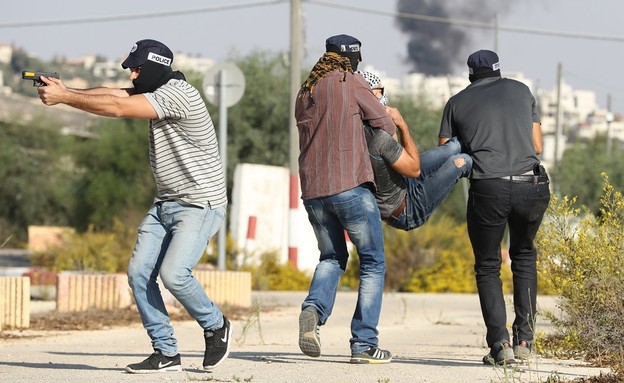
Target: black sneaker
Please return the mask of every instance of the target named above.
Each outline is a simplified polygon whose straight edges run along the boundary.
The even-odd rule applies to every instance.
[[[311,357],[319,357],[321,353],[321,346],[319,333],[318,316],[316,310],[312,307],[307,307],[300,313],[299,320],[299,347],[304,354]]]
[[[390,363],[392,359],[392,355],[389,351],[385,350],[375,347],[371,347],[367,350],[362,352],[356,353],[352,353],[350,363],[357,364],[383,364]]]
[[[181,359],[179,353],[172,357],[163,356],[159,350],[157,350],[142,362],[128,365],[125,369],[126,372],[131,373],[140,374],[155,373],[177,371],[182,371],[181,364]]]
[[[204,330],[205,344],[206,346],[203,363],[203,368],[206,370],[210,370],[216,367],[224,361],[229,354],[232,334],[233,330],[231,325],[227,318],[223,317],[224,324],[220,329],[214,330]]]

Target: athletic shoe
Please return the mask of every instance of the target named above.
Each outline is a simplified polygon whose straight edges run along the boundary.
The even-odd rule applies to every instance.
[[[301,313],[299,317],[299,347],[304,354],[311,357],[319,357],[321,353],[321,346],[319,333],[318,316],[316,310],[312,307],[306,307]]]
[[[181,359],[179,353],[172,357],[168,357],[162,354],[158,349],[146,359],[139,363],[129,365],[125,368],[125,372],[139,374],[155,373],[177,371],[182,371],[181,364]]]
[[[528,359],[531,353],[531,342],[525,341],[520,341],[518,345],[514,345],[513,348],[514,355],[516,359],[524,360]]]
[[[205,345],[206,346],[203,363],[203,368],[206,370],[210,370],[221,364],[227,357],[229,355],[231,340],[233,329],[227,318],[223,317],[224,324],[220,329],[214,330],[204,330]]]
[[[362,352],[356,353],[352,353],[350,363],[357,364],[384,364],[389,363],[392,359],[392,355],[389,351],[380,349],[376,347],[371,347],[367,350]]]
[[[508,341],[504,340],[495,344],[494,344],[489,353],[483,357],[483,363],[489,365],[506,365],[515,363],[514,352],[510,346]]]

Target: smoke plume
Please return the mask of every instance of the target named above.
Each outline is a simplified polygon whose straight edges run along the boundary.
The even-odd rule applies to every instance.
[[[453,73],[453,68],[457,66],[465,57],[459,59],[458,55],[464,56],[466,47],[471,45],[472,37],[479,34],[476,29],[458,25],[409,19],[397,16],[396,22],[402,32],[408,35],[407,60],[413,71],[431,75],[443,75]],[[449,19],[456,19],[492,23],[496,15],[506,12],[510,6],[512,0],[398,0],[397,5],[398,12],[403,13],[432,16]],[[493,37],[482,47],[488,49],[493,41]]]

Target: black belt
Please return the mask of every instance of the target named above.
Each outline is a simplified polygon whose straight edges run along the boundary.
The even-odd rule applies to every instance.
[[[392,222],[392,218],[397,218],[405,210],[406,204],[406,200],[407,196],[405,196],[401,203],[394,212],[390,214],[391,215],[383,219],[384,221],[389,223]]]
[[[507,180],[513,182],[525,183],[542,184],[550,182],[548,176],[544,175],[513,175],[511,176],[507,176],[497,177],[500,179]]]

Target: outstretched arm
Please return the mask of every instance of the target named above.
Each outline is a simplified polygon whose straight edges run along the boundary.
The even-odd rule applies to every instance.
[[[396,108],[388,107],[386,109],[392,118],[400,133],[401,137],[401,144],[404,150],[402,152],[398,160],[391,166],[404,177],[415,178],[420,176],[420,158],[418,149],[410,133],[409,128],[399,111]]]
[[[111,95],[119,97],[128,97],[133,94],[133,88],[115,88],[99,87],[94,88],[84,89],[79,89],[67,88],[70,90],[78,93],[85,94],[92,94],[90,95],[102,94]]]
[[[541,124],[539,123],[533,123],[532,132],[532,142],[537,155],[541,154],[543,149],[542,146],[542,139]]]
[[[131,95],[128,89],[102,88],[96,88],[84,90],[67,89],[60,79],[42,77],[42,81],[46,83],[46,86],[38,88],[39,97],[45,105],[65,104],[78,109],[102,116],[117,117],[129,117],[150,119],[157,118],[157,114],[145,96],[141,94]]]

